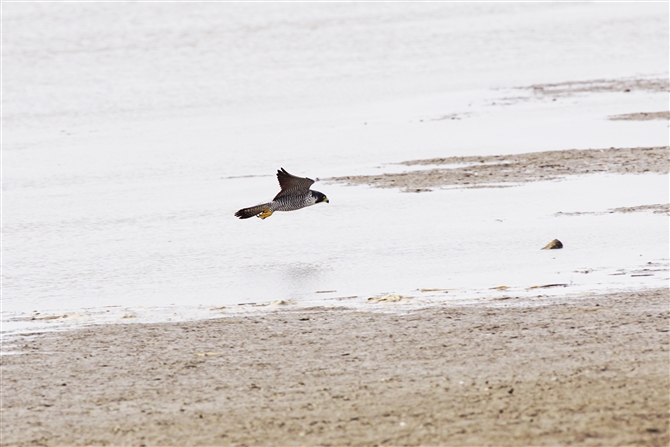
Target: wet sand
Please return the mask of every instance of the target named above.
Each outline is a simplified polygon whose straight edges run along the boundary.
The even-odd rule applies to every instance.
[[[633,121],[639,121],[662,120],[670,120],[670,112],[666,111],[661,111],[659,112],[644,112],[634,113],[619,115],[614,115],[609,117],[610,120]]]
[[[597,79],[578,81],[569,81],[556,83],[538,84],[518,88],[532,91],[534,95],[549,97],[562,97],[605,92],[622,92],[629,93],[633,91],[640,91],[656,93],[664,93],[670,91],[670,83],[667,78],[659,78],[649,77],[645,78],[629,77],[630,78],[607,79]]]
[[[321,308],[266,310],[256,314],[185,323],[104,325],[63,333],[42,334],[21,339],[14,347],[24,353],[2,357],[2,445],[566,445],[669,445],[668,289],[639,292],[553,298],[539,297],[530,302],[510,297],[478,306],[449,304],[411,311],[399,303],[369,304],[370,311]]]
[[[670,172],[670,148],[666,146],[661,147],[619,148],[550,151],[508,155],[452,157],[407,161],[399,164],[408,166],[445,165],[440,167],[388,174],[334,177],[324,180],[352,185],[367,185],[383,188],[398,188],[406,192],[426,192],[434,188],[459,187],[473,188],[490,187],[506,187],[525,182],[555,180],[574,175],[582,175],[598,173],[623,174],[666,173]]]

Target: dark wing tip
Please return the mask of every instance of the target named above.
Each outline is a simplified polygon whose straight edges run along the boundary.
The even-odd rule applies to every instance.
[[[282,166],[277,172],[277,176],[292,176],[292,174],[288,173]]]
[[[277,178],[279,182],[281,190],[280,194],[284,191],[289,189],[304,190],[308,190],[310,186],[314,183],[314,180],[304,177],[298,177],[287,172],[284,168],[280,168],[277,172]]]
[[[289,182],[294,179],[295,179],[299,178],[293,175],[288,172],[282,167],[277,172],[277,177],[280,183],[281,186],[283,182],[287,181]]]

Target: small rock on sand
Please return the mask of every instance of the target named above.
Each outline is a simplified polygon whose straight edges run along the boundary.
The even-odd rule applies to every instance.
[[[564,247],[563,246],[562,242],[557,239],[554,239],[548,244],[544,247],[542,248],[543,250],[548,249],[561,249]]]

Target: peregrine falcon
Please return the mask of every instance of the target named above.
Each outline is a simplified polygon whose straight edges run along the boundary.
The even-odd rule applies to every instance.
[[[251,207],[241,209],[235,213],[235,216],[244,219],[255,216],[264,219],[270,216],[276,211],[292,211],[323,202],[329,203],[328,199],[323,193],[309,189],[314,182],[313,179],[297,177],[290,174],[282,168],[277,171],[277,176],[280,186],[280,192],[276,195],[272,201]]]

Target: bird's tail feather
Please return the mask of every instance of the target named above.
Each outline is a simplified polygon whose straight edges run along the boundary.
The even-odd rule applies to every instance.
[[[270,212],[270,203],[266,203],[258,205],[252,207],[246,208],[241,209],[234,214],[241,219],[245,219],[256,216],[262,213]]]

